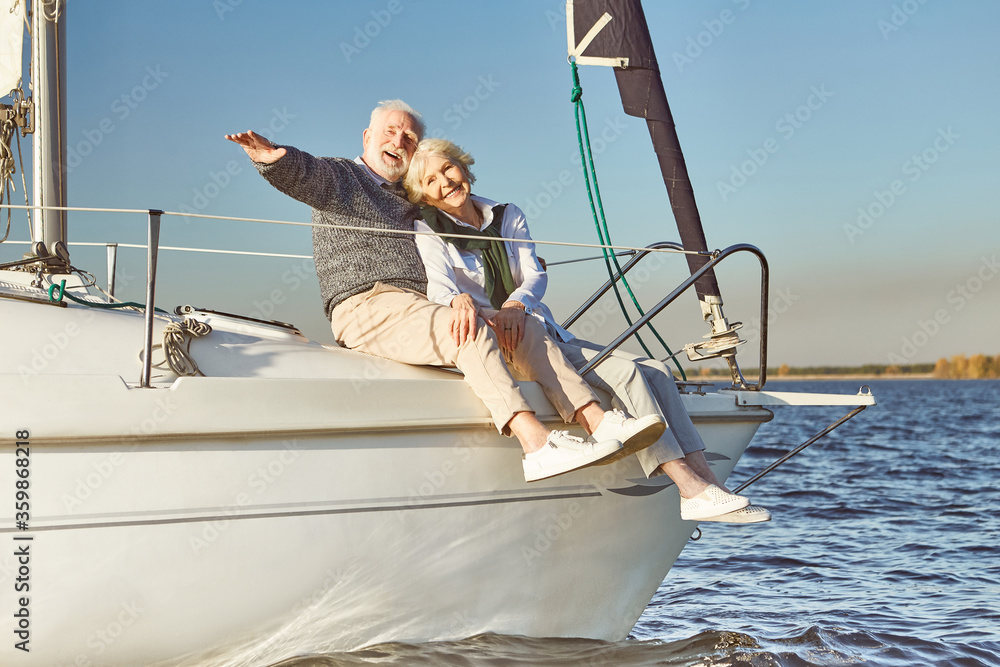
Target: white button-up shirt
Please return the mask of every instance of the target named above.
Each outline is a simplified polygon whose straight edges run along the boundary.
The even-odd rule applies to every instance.
[[[430,300],[448,306],[458,294],[468,293],[479,308],[493,309],[485,289],[485,274],[481,250],[462,250],[441,237],[429,235],[416,235],[417,248],[426,270],[428,280],[427,295]],[[550,310],[541,301],[547,287],[548,275],[538,262],[534,243],[504,242],[512,277],[517,288],[508,298],[523,304],[527,313],[539,318],[546,324],[550,331],[564,340],[573,339],[572,334],[558,326]],[[507,204],[500,222],[500,237],[531,240],[524,214],[516,205]],[[484,215],[482,230],[496,223],[491,209],[499,203],[473,194],[471,199]],[[421,218],[415,221],[415,230],[419,232],[433,232]],[[476,228],[448,215],[460,227]]]

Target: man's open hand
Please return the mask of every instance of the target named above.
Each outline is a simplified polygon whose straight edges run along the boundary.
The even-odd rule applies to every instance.
[[[247,154],[254,162],[266,164],[271,164],[277,161],[287,153],[285,148],[275,147],[269,140],[251,131],[244,132],[233,135],[225,135],[225,138],[242,146]]]

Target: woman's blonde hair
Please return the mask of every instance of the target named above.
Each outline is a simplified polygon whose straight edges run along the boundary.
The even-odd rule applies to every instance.
[[[471,185],[475,183],[475,177],[471,170],[471,165],[475,163],[474,158],[459,146],[449,140],[437,138],[429,138],[421,141],[415,151],[405,176],[403,182],[409,201],[416,204],[422,201],[425,193],[423,189],[422,180],[427,163],[427,158],[434,156],[446,159],[460,168]]]

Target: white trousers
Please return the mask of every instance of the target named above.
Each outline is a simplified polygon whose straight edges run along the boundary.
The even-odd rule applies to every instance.
[[[687,454],[705,449],[704,443],[682,403],[670,369],[662,362],[617,350],[583,377],[590,385],[608,392],[612,397],[612,405],[634,417],[657,414],[664,418],[667,428],[661,438],[650,447],[636,453],[647,478],[662,474],[660,464],[683,458]],[[578,339],[557,343],[566,358],[576,369],[580,369],[601,350],[602,346]]]

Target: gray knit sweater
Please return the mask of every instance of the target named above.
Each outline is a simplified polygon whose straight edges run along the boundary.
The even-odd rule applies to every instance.
[[[401,196],[381,187],[366,171],[364,167],[344,158],[318,158],[286,145],[287,154],[273,164],[254,163],[259,172],[278,190],[312,207],[312,221],[316,223],[391,229],[412,230],[418,209]],[[358,231],[313,227],[313,252],[325,312],[329,320],[334,307],[350,296],[368,291],[378,282],[426,293],[427,278],[412,235]]]

